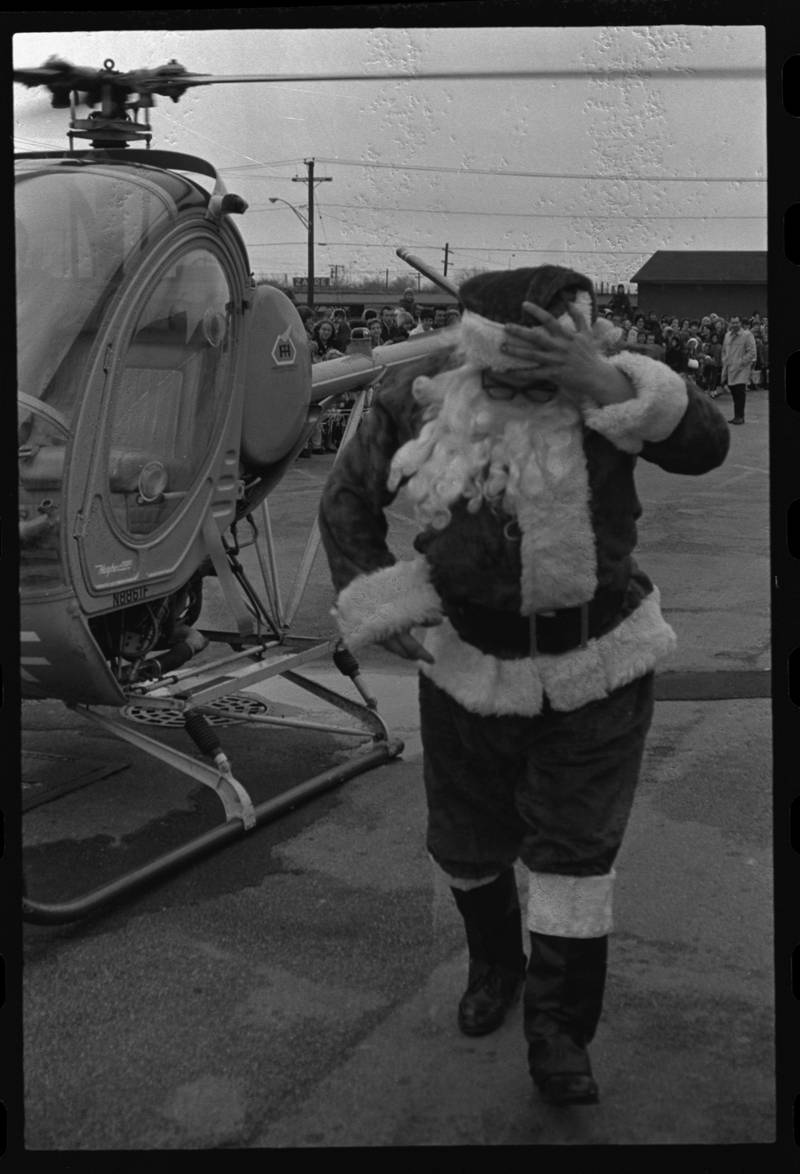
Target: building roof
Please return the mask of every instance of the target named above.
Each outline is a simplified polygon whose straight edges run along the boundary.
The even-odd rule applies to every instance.
[[[688,251],[657,251],[630,280],[636,283],[646,282],[664,284],[674,283],[721,284],[765,284],[767,280],[767,251]]]

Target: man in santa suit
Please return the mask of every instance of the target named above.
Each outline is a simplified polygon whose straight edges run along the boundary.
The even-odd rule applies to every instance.
[[[677,474],[701,474],[723,463],[730,433],[718,408],[686,378],[645,354],[620,349],[617,330],[597,316],[595,291],[589,278],[559,266],[541,267],[473,276],[459,288],[463,314],[453,352],[438,351],[385,386],[329,476],[320,507],[320,528],[337,596],[334,612],[343,639],[352,651],[374,642],[418,663],[423,764],[428,811],[427,849],[444,875],[464,921],[469,955],[468,985],[458,1005],[458,1027],[469,1036],[494,1031],[522,990],[529,1070],[543,1098],[554,1104],[593,1103],[599,1097],[587,1050],[601,1013],[612,919],[613,866],[629,815],[653,710],[654,668],[676,641],[661,613],[658,590],[633,559],[640,510],[633,471],[639,457]],[[413,559],[398,562],[388,548],[385,509],[402,488],[413,505],[419,526]],[[519,860],[526,872],[526,957],[514,863]]]

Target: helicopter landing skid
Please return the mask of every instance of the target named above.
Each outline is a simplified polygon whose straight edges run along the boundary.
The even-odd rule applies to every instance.
[[[177,750],[135,728],[122,717],[79,704],[71,707],[76,713],[215,792],[223,805],[225,822],[180,846],[80,897],[54,904],[37,901],[25,895],[22,902],[22,920],[36,924],[57,925],[84,918],[184,867],[213,850],[286,813],[321,794],[403,753],[403,741],[392,738],[372,699],[353,676],[367,703],[355,702],[323,684],[295,671],[313,659],[330,656],[332,641],[317,642],[310,647],[308,639],[294,638],[292,650],[280,645],[267,664],[251,662],[254,655],[262,655],[265,649],[244,649],[200,670],[173,675],[179,679],[155,682],[150,695],[130,693],[139,708],[177,708],[182,712],[185,726],[200,747],[214,760],[212,765]],[[357,726],[267,714],[248,714],[243,723],[289,727],[371,739],[367,750],[358,750],[347,760],[263,802],[255,804],[245,787],[236,779],[215,735],[203,721],[205,715],[215,714],[214,701],[266,678],[279,676],[357,720]],[[342,672],[353,675],[337,656],[333,655]],[[236,663],[242,658],[250,657],[251,664]],[[224,675],[220,676],[220,662],[225,665]]]
[[[215,792],[224,806],[225,822],[83,896],[53,904],[34,900],[25,892],[22,903],[22,920],[40,924],[61,924],[85,917],[185,866],[194,860],[402,753],[404,742],[392,738],[352,654],[338,638],[289,634],[300,606],[320,543],[319,524],[313,522],[286,607],[282,599],[269,509],[265,498],[260,504],[261,536],[253,514],[249,515],[261,584],[253,585],[238,557],[238,539],[224,541],[210,522],[206,528],[207,545],[222,593],[237,624],[236,632],[198,628],[208,645],[188,665],[163,672],[157,657],[151,662],[155,677],[128,683],[123,692],[130,706],[155,715],[176,712],[196,745],[211,761],[206,762],[174,749],[132,726],[124,714],[102,713],[85,704],[72,704],[71,709],[127,742]],[[345,760],[267,800],[256,803],[234,774],[210,721],[226,698],[279,678],[343,712],[352,722],[342,724],[283,713],[248,713],[241,724],[310,730],[363,741]],[[351,699],[297,671],[320,659],[331,663],[352,682],[362,700]],[[367,393],[364,389],[353,406],[342,442],[342,447],[356,429],[366,409]]]
[[[74,710],[122,739],[152,755],[198,782],[211,788],[221,800],[227,821],[240,819],[245,830],[255,826],[254,808],[248,792],[234,777],[229,768],[221,765],[212,767],[141,732],[128,726],[125,722],[113,716],[99,713],[88,706],[74,706]]]

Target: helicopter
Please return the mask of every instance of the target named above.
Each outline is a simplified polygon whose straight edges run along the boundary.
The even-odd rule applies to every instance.
[[[352,656],[335,636],[297,637],[290,628],[320,540],[314,524],[287,609],[281,600],[267,500],[306,444],[320,416],[345,393],[358,393],[343,437],[344,445],[362,420],[370,392],[388,372],[453,344],[448,331],[372,349],[364,330],[343,357],[312,365],[306,329],[293,301],[274,286],[255,284],[243,238],[233,220],[247,211],[247,201],[227,190],[214,166],[200,157],[152,148],[148,113],[158,95],[176,101],[192,86],[239,80],[191,74],[175,60],[155,69],[119,72],[108,58],[101,69],[87,69],[53,57],[38,69],[14,71],[15,82],[49,89],[53,107],[69,109],[69,149],[15,155],[18,394],[18,469],[21,692],[23,699],[52,699],[214,790],[224,807],[225,825],[179,851],[180,865],[325,789],[400,754],[404,744],[391,736]],[[347,714],[353,727],[253,714],[254,723],[326,729],[367,742],[367,750],[259,808],[235,775],[210,718],[220,701],[279,676]],[[76,919],[177,866],[174,853],[76,900],[54,904],[23,897],[23,919],[51,924]],[[186,755],[139,731],[127,719],[132,707],[177,709],[194,750]],[[233,618],[230,631],[201,628],[204,583],[213,577]],[[354,683],[360,700],[346,697],[297,671],[324,657]],[[457,298],[455,286],[403,249],[397,254]],[[245,544],[255,545],[262,581],[254,584],[239,556]]]

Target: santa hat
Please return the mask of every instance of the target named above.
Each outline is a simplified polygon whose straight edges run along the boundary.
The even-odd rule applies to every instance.
[[[504,323],[537,324],[523,309],[523,301],[532,302],[556,317],[569,329],[576,329],[568,310],[569,303],[582,315],[588,326],[593,325],[597,317],[596,293],[590,279],[574,270],[556,265],[544,265],[539,267],[484,273],[469,278],[459,289],[459,296],[464,310],[461,320],[460,349],[469,362],[499,370],[530,364],[505,355],[499,350],[504,334]]]

